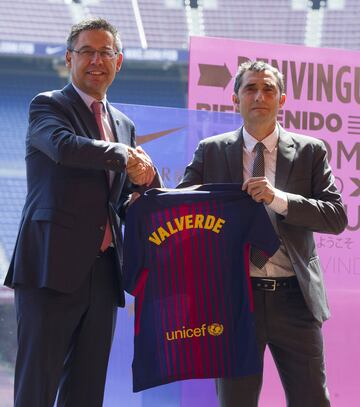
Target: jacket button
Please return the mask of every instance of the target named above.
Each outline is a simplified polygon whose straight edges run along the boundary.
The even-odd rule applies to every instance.
[[[103,225],[98,228],[102,231],[106,230],[105,229],[105,226]]]

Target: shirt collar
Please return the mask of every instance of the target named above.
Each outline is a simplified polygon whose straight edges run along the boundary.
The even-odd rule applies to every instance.
[[[92,111],[91,106],[94,101],[98,101],[98,100],[87,94],[78,88],[72,83],[73,87],[90,110]],[[103,108],[105,112],[107,112],[106,105],[107,101],[106,96],[106,94],[103,99],[99,101],[103,103]]]
[[[279,129],[277,125],[276,124],[274,131],[261,141],[265,146],[266,149],[271,153],[276,147],[278,142],[279,134]],[[244,147],[250,152],[252,152],[255,146],[258,142],[258,140],[253,137],[246,129],[247,128],[243,127],[243,133]]]

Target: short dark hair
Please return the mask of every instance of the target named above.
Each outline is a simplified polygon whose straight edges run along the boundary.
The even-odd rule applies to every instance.
[[[113,36],[117,52],[118,51],[122,51],[122,45],[120,37],[118,31],[114,25],[110,24],[107,20],[100,18],[91,18],[79,22],[71,27],[70,32],[67,39],[67,50],[73,50],[74,44],[81,32],[91,30],[102,30],[110,32]]]
[[[276,79],[278,87],[282,95],[285,91],[285,87],[284,83],[283,74],[274,67],[267,63],[263,61],[247,61],[239,65],[235,78],[234,87],[234,93],[237,95],[240,87],[242,83],[242,79],[245,73],[249,71],[262,72],[268,70],[273,73]]]

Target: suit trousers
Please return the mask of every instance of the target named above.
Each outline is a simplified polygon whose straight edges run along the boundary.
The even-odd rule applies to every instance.
[[[330,403],[326,382],[323,351],[323,342],[321,328],[321,323],[316,320],[308,309],[299,288],[271,291],[253,290],[257,340],[261,362],[263,366],[265,348],[268,346],[276,365],[284,389],[288,407],[329,407]],[[216,379],[216,386],[220,407],[257,407],[261,390],[263,375],[262,374],[238,378],[224,378]]]
[[[113,248],[96,260],[84,284],[73,293],[67,294],[46,288],[33,288],[19,285],[15,289],[15,299],[18,327],[18,349],[15,372],[15,407],[53,407],[57,395],[57,407],[102,407],[107,366],[116,320],[117,311],[115,293],[115,254]]]

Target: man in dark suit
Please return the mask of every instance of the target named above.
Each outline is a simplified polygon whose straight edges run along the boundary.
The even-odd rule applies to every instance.
[[[101,407],[108,360],[115,325],[117,306],[124,306],[124,295],[121,282],[122,252],[121,222],[134,184],[145,186],[161,186],[160,180],[149,157],[139,148],[135,148],[135,130],[132,122],[107,102],[106,93],[122,63],[121,43],[116,28],[103,19],[93,19],[74,24],[68,37],[66,59],[71,75],[71,83],[61,90],[38,94],[30,104],[28,133],[26,140],[26,157],[28,190],[15,249],[5,284],[15,288],[15,301],[18,325],[18,349],[15,377],[15,407],[49,407],[53,405],[58,391],[58,406],[79,407]]]
[[[238,130],[206,139],[200,142],[192,161],[188,166],[179,187],[185,187],[193,184],[235,182],[243,183],[243,190],[247,191],[256,202],[263,202],[281,242],[280,249],[268,260],[254,248],[251,252],[250,272],[253,289],[258,346],[262,362],[264,351],[268,345],[274,359],[285,391],[288,407],[324,407],[330,405],[325,374],[321,326],[329,314],[321,268],[312,232],[339,234],[346,228],[347,218],[342,201],[334,182],[334,177],[328,164],[326,150],[322,142],[313,138],[287,132],[277,123],[277,112],[285,103],[283,76],[276,69],[266,63],[249,61],[239,67],[235,80],[233,100],[236,109],[244,118],[244,126]],[[222,407],[257,407],[262,383],[262,374],[255,376],[236,378],[221,378],[216,381],[219,401]],[[263,173],[257,172],[261,166]]]

